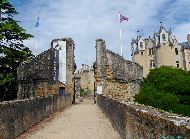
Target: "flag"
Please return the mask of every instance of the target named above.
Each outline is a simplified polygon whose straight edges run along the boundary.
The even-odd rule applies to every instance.
[[[119,13],[120,17],[120,23],[125,20],[128,21],[130,19],[124,16]]]
[[[36,22],[35,27],[39,27],[39,17],[38,17]]]

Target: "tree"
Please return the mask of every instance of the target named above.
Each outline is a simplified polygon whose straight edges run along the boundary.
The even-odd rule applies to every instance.
[[[187,72],[181,69],[179,69],[172,67],[162,66],[162,67],[151,70],[147,77],[144,80],[141,86],[141,88],[139,94],[135,96],[135,101],[136,101],[143,104],[148,105],[168,111],[172,111],[172,112],[188,116],[190,116],[190,72]]]
[[[23,41],[33,37],[32,35],[26,33],[26,32],[23,28],[19,26],[18,21],[14,20],[13,16],[19,13],[14,8],[11,4],[10,4],[8,0],[1,0],[0,7],[0,101],[4,100],[8,100],[15,99],[17,94],[17,85],[16,80],[17,76],[17,72],[16,70],[20,63],[27,60],[31,57],[33,56],[31,51],[25,45],[24,47]]]

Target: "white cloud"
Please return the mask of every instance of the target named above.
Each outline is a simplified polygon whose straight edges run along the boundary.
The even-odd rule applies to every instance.
[[[175,29],[175,32],[174,33],[179,43],[180,42],[186,42],[187,40],[187,34],[190,34],[190,23],[186,23],[178,25]]]
[[[120,51],[119,32],[119,27],[118,14],[119,10],[125,16],[129,17],[129,22],[122,22],[122,36],[123,40],[124,54],[125,58],[130,59],[131,50],[130,49],[130,44],[132,37],[135,37],[137,29],[140,29],[142,34],[146,37],[150,35],[152,36],[154,31],[158,31],[159,23],[162,20],[167,27],[175,27],[175,34],[179,40],[183,40],[182,38],[187,35],[189,27],[189,21],[185,20],[178,21],[180,16],[185,16],[190,12],[182,9],[190,9],[188,1],[190,0],[177,0],[175,1],[171,0],[165,1],[167,0],[119,0],[115,1],[105,0],[43,0],[32,0],[30,1],[24,0],[28,2],[24,4],[18,4],[17,9],[21,14],[17,18],[22,21],[22,25],[26,28],[29,33],[36,35],[36,29],[34,25],[40,10],[40,20],[39,37],[38,42],[39,46],[38,53],[40,53],[45,50],[49,48],[51,40],[55,38],[70,37],[74,40],[76,45],[75,56],[77,64],[80,67],[81,64],[86,62],[86,58],[90,64],[95,61],[95,41],[98,37],[106,40],[107,48],[117,53],[121,52]],[[32,50],[35,50],[35,38],[27,42]]]

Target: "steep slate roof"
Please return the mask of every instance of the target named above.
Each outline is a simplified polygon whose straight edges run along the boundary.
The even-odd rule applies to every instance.
[[[185,49],[190,49],[190,43],[186,42],[180,43],[180,45]]]

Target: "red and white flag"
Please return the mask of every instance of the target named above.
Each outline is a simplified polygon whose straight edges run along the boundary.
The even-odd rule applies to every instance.
[[[124,16],[119,13],[120,17],[120,23],[125,20],[128,21],[130,19],[128,17]]]
[[[123,56],[123,52],[122,41],[122,35],[121,26],[121,22],[125,20],[128,21],[130,19],[128,17],[121,15],[120,11],[119,13],[119,17],[120,23],[120,36],[121,50],[121,56]]]

